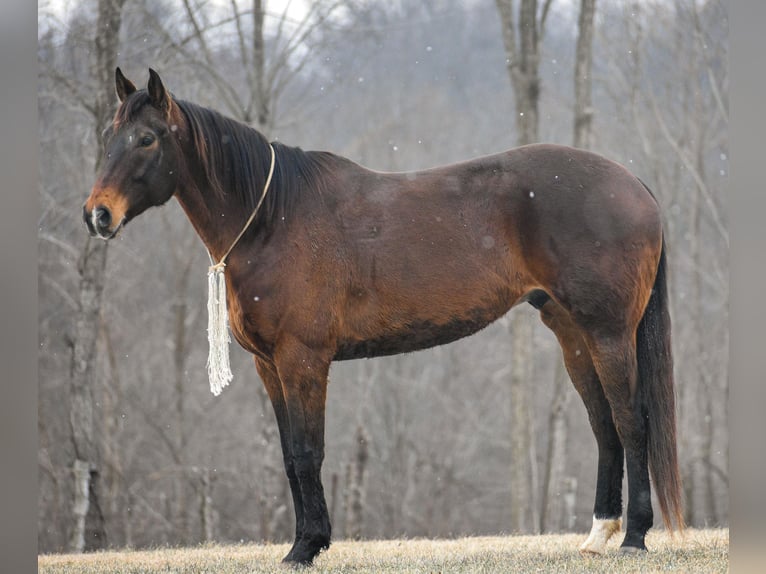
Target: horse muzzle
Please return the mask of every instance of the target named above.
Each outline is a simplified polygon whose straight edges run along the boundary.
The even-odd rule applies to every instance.
[[[91,236],[100,238],[106,240],[113,238],[121,228],[125,221],[124,217],[115,225],[113,225],[113,219],[111,211],[105,207],[101,205],[94,207],[90,213],[85,205],[83,208],[83,218],[87,228]]]

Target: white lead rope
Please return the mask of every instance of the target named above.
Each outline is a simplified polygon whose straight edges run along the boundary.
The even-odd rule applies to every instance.
[[[209,352],[207,367],[211,393],[217,397],[233,378],[230,366],[229,351],[230,338],[229,334],[225,276],[226,259],[253,221],[261,206],[269,189],[275,165],[275,153],[273,147],[269,144],[271,155],[270,169],[266,180],[262,194],[257,205],[241,231],[221,258],[219,262],[210,266],[208,272],[208,279],[209,293],[207,306],[208,310],[208,330]],[[208,252],[212,264],[213,260]]]

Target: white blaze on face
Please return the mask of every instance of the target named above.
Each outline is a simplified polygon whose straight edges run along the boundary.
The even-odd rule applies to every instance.
[[[98,228],[97,216],[95,207],[91,212],[91,223],[94,230],[97,230]]]
[[[594,514],[592,529],[586,541],[580,547],[580,552],[600,555],[605,553],[606,545],[610,537],[621,529],[621,518],[607,519],[598,519]]]

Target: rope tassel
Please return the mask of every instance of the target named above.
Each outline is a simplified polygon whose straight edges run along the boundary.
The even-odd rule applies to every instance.
[[[209,352],[207,367],[211,393],[217,397],[233,378],[230,366],[229,353],[230,338],[228,328],[228,314],[226,298],[226,287],[224,271],[225,262],[209,267],[208,278],[209,293],[208,300],[208,330]]]

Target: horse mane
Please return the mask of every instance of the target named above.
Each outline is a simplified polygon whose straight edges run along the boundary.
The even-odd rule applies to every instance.
[[[252,212],[260,199],[270,165],[269,140],[255,129],[209,108],[190,102],[173,98],[172,102],[183,114],[200,163],[214,193],[222,199],[234,198],[248,214]],[[306,151],[277,142],[272,142],[275,154],[274,172],[269,190],[251,228],[269,232],[276,223],[292,214],[298,199],[310,193],[320,197],[328,186],[329,170],[325,169],[334,155],[327,152]],[[142,107],[151,103],[145,90],[140,90],[130,96],[119,109],[115,118],[116,123],[129,121],[135,118]]]

